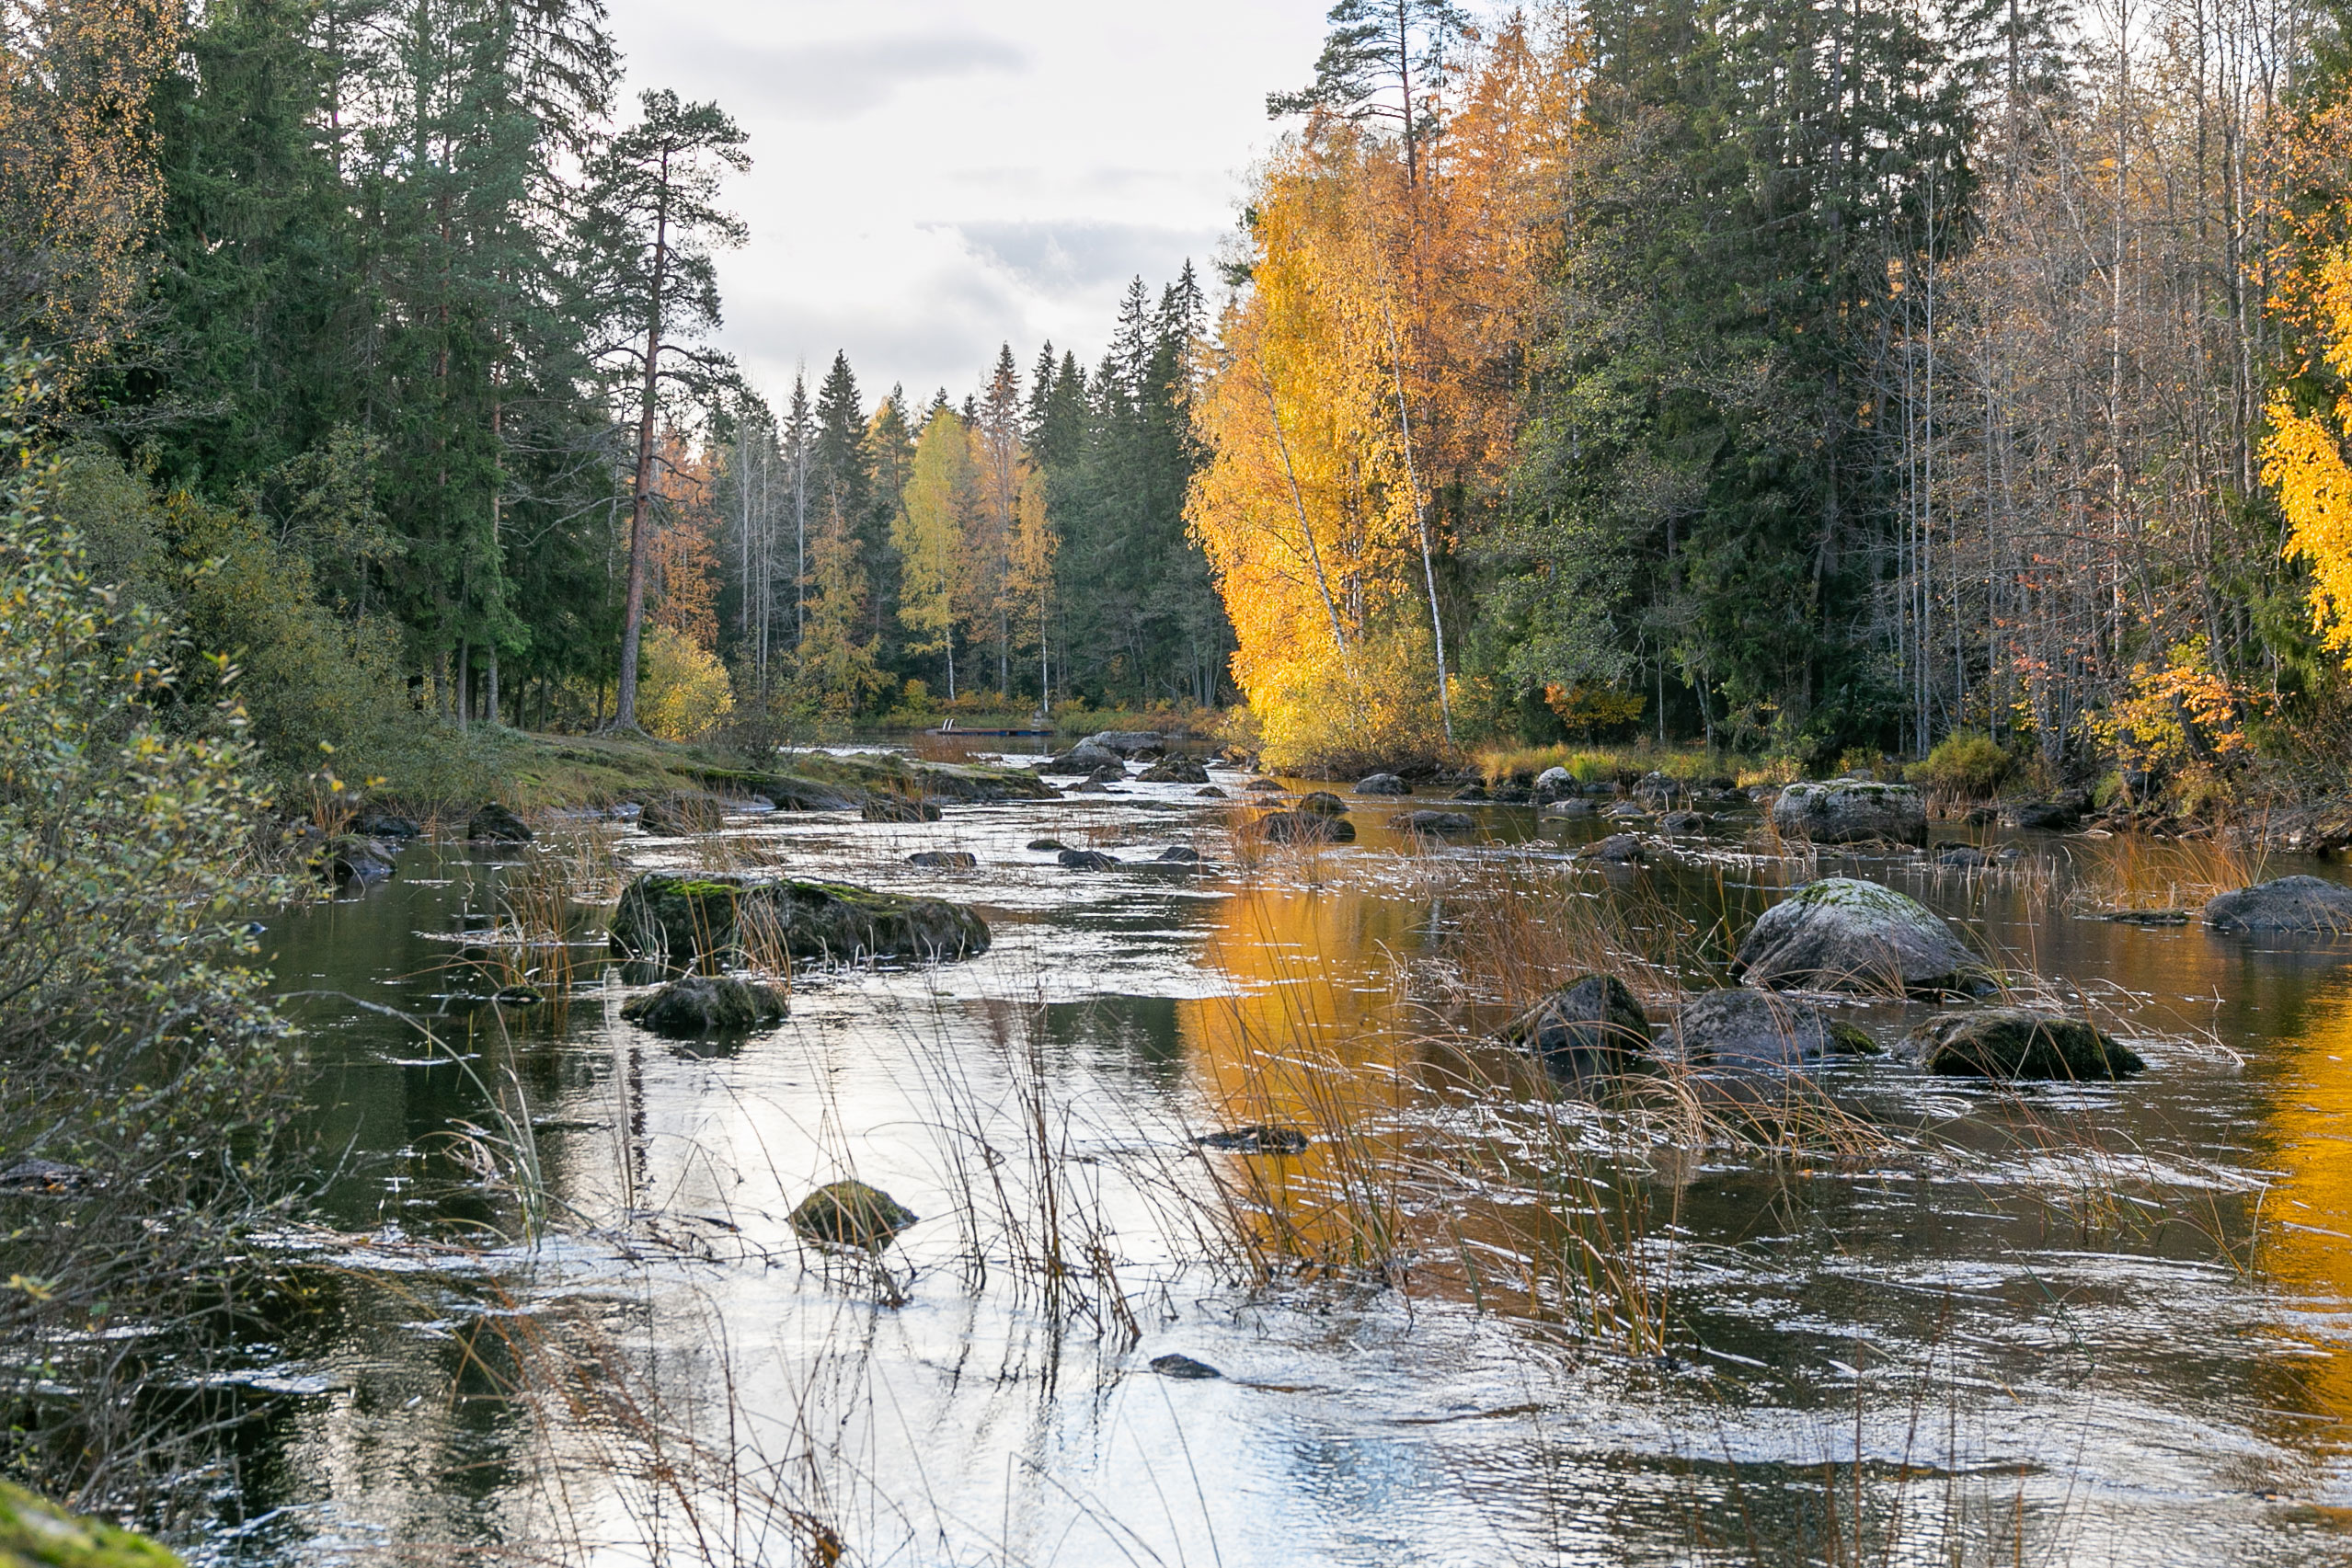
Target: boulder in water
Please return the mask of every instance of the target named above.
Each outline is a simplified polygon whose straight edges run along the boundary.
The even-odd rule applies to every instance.
[[[1690,1066],[1764,1069],[1806,1065],[1840,1056],[1876,1054],[1878,1048],[1858,1027],[1833,1018],[1818,1007],[1795,999],[1744,987],[1704,992],[1685,1003],[1677,1014],[1668,1036],[1676,1057]]]
[[[511,810],[499,804],[492,803],[480,807],[468,821],[467,838],[472,841],[511,844],[527,843],[534,840],[533,830]]]
[[[1143,751],[1163,751],[1165,746],[1165,737],[1158,732],[1139,732],[1107,730],[1088,737],[1081,745],[1104,750],[1121,758],[1130,757]]]
[[[806,1196],[788,1217],[793,1229],[805,1239],[819,1244],[877,1251],[890,1245],[899,1234],[918,1221],[919,1217],[882,1190],[855,1180],[842,1180],[823,1185]]]
[[[1794,784],[1782,790],[1773,805],[1771,819],[1775,829],[1787,837],[1822,843],[1884,841],[1924,845],[1927,841],[1926,810],[1917,792],[1908,785],[1842,780],[1821,784]]]
[[[328,841],[324,863],[327,872],[339,884],[368,884],[390,878],[394,875],[396,852],[389,844],[354,834],[340,834]]]
[[[969,852],[948,850],[915,852],[907,857],[909,865],[924,869],[965,871],[976,869],[979,864],[976,855]]]
[[[1048,837],[1032,840],[1025,846],[1028,851],[1041,853],[1054,853],[1066,849],[1066,845],[1057,839]]]
[[[1943,919],[1912,898],[1876,883],[1834,876],[1810,883],[1763,912],[1740,944],[1734,964],[1752,984],[1894,994],[1962,988],[1981,976],[1983,967]]]
[[[1999,809],[1999,817],[2004,825],[2016,828],[2056,831],[2072,828],[2080,818],[2082,807],[2076,801],[2060,799],[2053,801],[2015,802],[2003,804]]]
[[[790,957],[847,961],[864,958],[950,959],[985,953],[992,938],[984,921],[966,905],[874,891],[847,884],[791,880],[761,880],[735,874],[649,873],[637,877],[625,891],[608,930],[614,952],[684,970],[706,959],[744,956],[746,946],[776,947]]]
[[[1081,743],[1068,751],[1053,758],[1040,767],[1039,772],[1059,775],[1088,775],[1104,767],[1121,767],[1121,756],[1089,740]]]
[[[1646,1013],[1627,987],[1612,976],[1589,975],[1578,978],[1543,1001],[1499,1033],[1501,1040],[1538,1056],[1549,1069],[1564,1076],[1585,1076],[1623,1070],[1649,1049],[1652,1036]]]
[[[1389,818],[1388,825],[1394,830],[1422,836],[1447,837],[1468,835],[1476,831],[1477,824],[1474,818],[1464,813],[1430,810],[1419,810],[1407,813],[1400,813]]]
[[[787,1015],[787,995],[781,988],[729,976],[689,976],[670,983],[655,992],[632,999],[622,1008],[622,1016],[661,1035],[690,1037],[714,1034],[740,1033]]]
[[[2089,1024],[2056,1013],[2021,1007],[1994,1007],[1935,1013],[1906,1037],[1924,1070],[1940,1074],[2007,1079],[2111,1080],[2145,1070],[2145,1060]]]
[[[1485,803],[1491,799],[1489,792],[1485,784],[1474,782],[1462,787],[1450,798],[1458,803]]]
[[[1704,813],[1693,810],[1675,810],[1665,813],[1658,820],[1661,830],[1670,834],[1692,835],[1704,835],[1712,825],[1711,819]]]
[[[1113,856],[1098,851],[1064,848],[1059,852],[1057,858],[1060,864],[1068,869],[1084,871],[1107,871],[1118,869],[1121,863]]]
[[[1949,869],[1975,869],[1986,867],[1993,864],[1991,856],[1976,846],[1961,843],[1952,843],[1939,846],[1934,855],[1934,863],[1937,866]]]
[[[1354,787],[1356,793],[1360,795],[1395,796],[1410,795],[1413,792],[1410,784],[1394,773],[1382,772],[1373,773],[1358,781]]]
[[[353,830],[363,837],[382,841],[405,841],[421,836],[421,830],[416,822],[407,818],[376,808],[371,808],[361,813],[353,824]]]
[[[1302,810],[1272,812],[1258,818],[1247,825],[1248,833],[1270,842],[1352,842],[1357,836],[1354,825],[1343,817],[1331,817]]]
[[[1154,859],[1156,864],[1199,864],[1202,858],[1198,851],[1188,846],[1177,845],[1165,848]]]
[[[932,802],[909,796],[880,795],[870,797],[862,805],[860,814],[864,821],[882,823],[917,823],[941,820],[942,809]]]
[[[1285,786],[1276,780],[1268,778],[1258,778],[1248,781],[1243,787],[1245,791],[1279,793],[1283,792]]]
[[[1210,776],[1205,767],[1198,761],[1188,758],[1170,757],[1156,762],[1140,775],[1140,782],[1156,784],[1208,784]]]
[[[1179,1379],[1200,1380],[1222,1379],[1222,1375],[1218,1368],[1187,1356],[1179,1354],[1166,1354],[1153,1358],[1149,1364],[1150,1369],[1159,1375]]]
[[[1548,818],[1579,818],[1593,816],[1594,808],[1589,801],[1581,798],[1567,798],[1546,803],[1540,809],[1540,815]]]
[[[1297,811],[1313,815],[1333,818],[1345,816],[1349,808],[1337,795],[1325,791],[1314,791],[1301,797],[1292,808]]]
[[[1219,786],[1212,784],[1195,790],[1196,798],[1204,798],[1222,799],[1228,798],[1227,792]]]
[[[2300,874],[2221,894],[2204,906],[2203,918],[2208,926],[2225,932],[2299,933],[2336,933],[2352,932],[2352,887]]]
[[[1617,833],[1584,846],[1578,852],[1578,858],[1610,864],[1633,864],[1646,863],[1647,856],[1638,839],[1631,833]]]

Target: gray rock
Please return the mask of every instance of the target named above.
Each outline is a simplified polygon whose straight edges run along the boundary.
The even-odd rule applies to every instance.
[[[324,863],[326,871],[339,884],[370,884],[392,877],[395,869],[396,851],[382,841],[346,833],[329,841]]]
[[[1573,776],[1565,766],[1555,766],[1543,770],[1532,782],[1537,789],[1548,788],[1565,790],[1576,787]]]
[[[1098,851],[1064,848],[1059,852],[1057,858],[1060,864],[1067,869],[1085,871],[1106,871],[1118,869],[1121,863],[1111,855]]]
[[[1665,813],[1658,820],[1661,830],[1670,834],[1703,835],[1708,831],[1712,825],[1711,819],[1704,814],[1694,810],[1677,810]]]
[[[1754,984],[1892,994],[1919,990],[1958,989],[1981,977],[1982,967],[1941,917],[1909,897],[1875,883],[1834,876],[1808,884],[1762,913],[1740,944],[1734,964]]]
[[[687,1036],[743,1032],[786,1016],[787,996],[780,988],[730,977],[688,976],[664,986],[658,991],[632,999],[622,1008],[622,1016],[664,1036]]]
[[[1878,1049],[1864,1032],[1800,1000],[1741,987],[1703,993],[1682,1005],[1668,1033],[1673,1053],[1685,1064],[1697,1067],[1777,1068],[1814,1063],[1837,1056],[1875,1054]]]
[[[395,841],[421,837],[421,828],[409,818],[377,809],[370,809],[360,814],[353,825],[353,830],[362,837],[382,841]]]
[[[1540,816],[1550,818],[1577,818],[1589,817],[1594,814],[1594,808],[1590,802],[1581,798],[1568,798],[1547,803],[1540,807]]]
[[[2003,824],[2014,828],[2048,830],[2063,830],[2073,827],[2082,816],[2079,804],[2067,800],[2003,803],[1999,809],[1999,818]]]
[[[1246,791],[1281,793],[1285,787],[1278,781],[1268,778],[1252,779],[1243,786]]]
[[[1292,809],[1308,814],[1335,818],[1346,815],[1348,808],[1344,801],[1337,795],[1325,791],[1317,791],[1307,794],[1298,800]]]
[[[1198,851],[1188,846],[1176,845],[1165,849],[1153,858],[1157,864],[1199,864],[1202,858]]]
[[[1158,761],[1140,775],[1140,782],[1157,784],[1206,784],[1210,777],[1203,764],[1187,758],[1173,757]]]
[[[1984,867],[1993,864],[1991,856],[1973,845],[1954,843],[1938,847],[1933,863],[1940,867],[1962,869],[1972,869]]]
[[[1269,842],[1353,842],[1357,836],[1354,825],[1343,817],[1330,817],[1304,811],[1270,812],[1251,821],[1246,831]]]
[[[875,795],[867,799],[860,808],[862,820],[879,823],[917,823],[941,820],[942,809],[930,801],[898,795]]]
[[[788,1221],[801,1237],[818,1244],[877,1252],[889,1245],[900,1233],[919,1221],[919,1217],[883,1191],[858,1181],[844,1180],[829,1184],[809,1194],[792,1212]]]
[[[469,820],[467,834],[468,840],[510,844],[528,843],[534,840],[533,830],[511,811],[500,805],[494,803],[483,806]]]
[[[1618,833],[1586,845],[1578,851],[1578,858],[1611,864],[1646,864],[1647,856],[1638,839],[1631,833]]]
[[[1221,787],[1211,784],[1195,791],[1195,798],[1228,799],[1228,793]]]
[[[1637,999],[1615,977],[1589,975],[1578,978],[1535,1006],[1499,1033],[1501,1040],[1540,1057],[1550,1070],[1566,1076],[1586,1076],[1625,1069],[1651,1047],[1650,1023]]]
[[[1146,750],[1165,750],[1166,738],[1159,732],[1133,732],[1107,730],[1089,737],[1081,743],[1082,747],[1094,747],[1123,758]]]
[[[1048,837],[1030,841],[1026,847],[1028,851],[1045,853],[1060,852],[1067,847],[1060,840]]]
[[[940,850],[917,852],[907,856],[908,864],[920,868],[940,870],[972,870],[977,868],[979,864],[976,856],[971,852]]]
[[[2352,931],[2352,888],[2311,876],[2298,875],[2221,894],[2209,902],[2202,912],[2206,925],[2226,932],[2306,933],[2339,933]]]
[[[776,947],[790,957],[847,961],[866,958],[949,959],[985,953],[992,942],[986,923],[966,905],[885,893],[844,884],[793,880],[763,880],[735,874],[648,873],[637,877],[625,892],[609,927],[612,949],[622,956],[688,969],[703,959],[742,956],[747,947]]]
[[[1925,1070],[1939,1074],[2010,1079],[2109,1080],[2145,1070],[2144,1059],[2086,1023],[2059,1014],[2019,1007],[1997,1007],[1937,1013],[1914,1029],[1906,1040]]]
[[[1472,783],[1456,791],[1451,799],[1462,803],[1484,803],[1489,801],[1491,797],[1487,787],[1483,783]]]
[[[1397,796],[1408,795],[1413,793],[1410,784],[1394,773],[1375,773],[1358,781],[1354,787],[1356,794],[1362,795]]]
[[[1477,831],[1475,819],[1463,813],[1429,810],[1419,810],[1390,817],[1388,824],[1392,829],[1417,835],[1445,837],[1467,835]]]
[[[1772,823],[1784,836],[1822,843],[1850,843],[1879,841],[1922,845],[1928,841],[1924,805],[1910,785],[1835,781],[1827,784],[1796,784],[1783,790],[1772,807]]]
[[[1629,802],[1613,805],[1603,814],[1613,819],[1623,820],[1637,820],[1646,819],[1649,814],[1644,807]]]

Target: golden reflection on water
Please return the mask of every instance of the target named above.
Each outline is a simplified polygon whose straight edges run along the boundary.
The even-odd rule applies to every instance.
[[[2323,1322],[2332,1317],[2341,1323],[2344,1302],[2352,1301],[2352,989],[2340,984],[2309,1001],[2299,1035],[2281,1044],[2284,1070],[2276,1086],[2266,1122],[2280,1177],[2264,1198],[2259,1262],[2274,1288]],[[2311,1319],[2285,1325],[2290,1337],[2309,1336],[2326,1356],[2304,1370],[2311,1410],[2339,1424],[2335,1440],[2342,1442],[2345,1424],[2352,1424],[2352,1345],[2342,1333],[2314,1333]]]

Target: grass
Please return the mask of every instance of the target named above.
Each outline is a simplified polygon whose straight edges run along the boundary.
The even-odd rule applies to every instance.
[[[1489,784],[1513,779],[1530,782],[1552,767],[1564,767],[1582,784],[1657,772],[1681,782],[1727,776],[1742,787],[1758,783],[1787,783],[1796,776],[1793,765],[1691,747],[1658,748],[1645,742],[1628,746],[1594,746],[1567,743],[1534,748],[1500,748],[1479,750],[1474,763]]]

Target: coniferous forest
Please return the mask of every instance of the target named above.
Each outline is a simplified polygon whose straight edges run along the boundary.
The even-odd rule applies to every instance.
[[[786,386],[754,386],[723,352],[715,254],[742,241],[726,183],[758,154],[719,105],[617,97],[615,44],[586,0],[164,6],[153,0],[52,0],[12,24],[5,308],[42,369],[43,438],[75,458],[59,506],[95,563],[227,656],[261,741],[291,763],[320,741],[411,761],[473,724],[578,730],[639,722],[665,736],[1053,707],[1233,709],[1228,728],[1287,766],[1429,762],[1475,748],[1646,736],[1822,765],[1852,753],[1916,759],[1957,735],[2052,769],[2219,775],[2252,760],[2304,769],[2340,747],[2347,620],[2339,475],[2346,84],[2335,13],[2320,5],[1909,7],[1599,4],[1474,17],[1448,0],[1341,0],[1310,80],[1268,98],[1279,128],[1222,254],[1107,303],[1105,352],[1006,347],[968,390],[877,388],[837,351]]]

